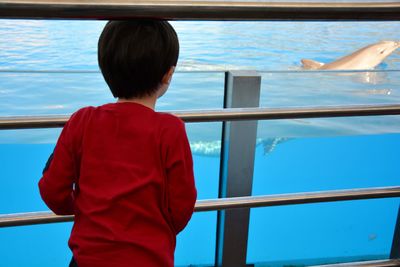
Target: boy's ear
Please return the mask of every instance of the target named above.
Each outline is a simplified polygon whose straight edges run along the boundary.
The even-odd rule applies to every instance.
[[[167,72],[163,77],[161,81],[161,84],[159,88],[158,89],[157,94],[157,98],[158,98],[164,95],[166,91],[167,91],[171,80],[175,69],[175,66],[171,66],[169,70]]]
[[[163,77],[161,82],[163,83],[161,84],[169,84],[172,78],[173,72],[174,74],[175,66],[171,66],[169,70],[167,72]]]

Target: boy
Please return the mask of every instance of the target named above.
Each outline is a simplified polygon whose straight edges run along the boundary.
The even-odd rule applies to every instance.
[[[192,215],[196,198],[192,158],[183,122],[175,116],[154,111],[156,100],[166,92],[177,62],[179,51],[178,38],[172,26],[166,21],[138,21],[111,21],[107,23],[99,39],[98,48],[99,65],[105,80],[118,101],[98,107],[89,107],[83,108],[74,113],[64,127],[56,146],[52,159],[49,160],[39,184],[41,196],[51,210],[60,215],[75,214],[75,220],[69,242],[73,255],[70,266],[89,267],[172,267],[174,263],[174,255],[176,236],[186,225]]]

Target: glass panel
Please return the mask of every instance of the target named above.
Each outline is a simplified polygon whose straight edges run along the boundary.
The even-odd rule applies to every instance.
[[[114,101],[104,83],[99,73],[39,73],[1,72],[0,77],[0,87],[3,91],[0,95],[0,116],[15,115],[68,114],[83,106],[100,104]],[[36,129],[34,130],[8,130],[0,131],[0,167],[2,171],[3,186],[0,192],[4,201],[0,201],[0,210],[2,214],[48,210],[39,195],[37,184],[46,161],[53,148],[61,129]],[[67,246],[67,241],[70,230],[70,224],[49,225],[0,229],[2,233],[0,242],[10,244],[4,251],[6,265],[15,266],[37,265],[46,266],[67,266],[71,254]],[[223,104],[224,73],[211,72],[181,73],[177,72],[168,93],[159,100],[157,110],[210,109],[221,108]],[[193,154],[195,175],[198,192],[198,199],[210,199],[218,197],[219,155],[222,123],[197,123],[185,124]],[[176,265],[204,264],[213,265],[215,253],[216,212],[195,213],[187,228],[178,237],[175,259]],[[49,252],[43,253],[50,244],[54,245],[51,255],[57,256],[49,256]],[[32,245],[24,247],[16,248],[20,243]],[[25,257],[17,257],[23,250]],[[47,232],[42,236],[38,237],[40,232]],[[203,94],[196,94],[201,90]]]
[[[0,194],[3,200],[4,201],[0,201],[0,209],[1,213],[13,213],[48,210],[48,209],[41,199],[37,185],[46,162],[54,147],[54,144],[41,144],[17,143],[15,144],[0,144],[0,165],[2,172],[1,177],[2,183],[5,185],[0,188]]]
[[[362,104],[366,105],[379,104],[398,104],[400,101],[400,70],[372,70],[370,71],[308,71],[262,72],[262,85],[260,106],[265,107],[295,107],[345,105],[355,105]]]
[[[60,72],[62,73],[34,72],[0,72],[0,88],[1,92],[0,97],[1,104],[0,109],[0,116],[17,115],[32,115],[55,114],[69,114],[84,106],[101,104],[115,101],[112,96],[100,73],[95,72],[91,73],[76,73]]]
[[[99,72],[80,73],[62,72],[53,73],[45,72],[19,72],[1,71],[0,76],[0,116],[23,115],[64,114],[72,113],[81,107],[91,105],[95,106],[115,101],[112,95]],[[168,92],[158,101],[156,109],[163,110],[204,109],[221,108],[223,102],[224,72],[198,72],[194,73],[182,72],[177,72],[174,76]]]
[[[0,167],[2,171],[2,177],[3,184],[0,194],[4,201],[0,201],[0,209],[2,214],[48,210],[40,197],[37,186],[38,180],[49,155],[54,148],[54,144],[37,144],[38,138],[45,136],[54,139],[57,133],[49,134],[44,130],[26,130],[24,131],[7,131],[19,136],[17,141],[22,143],[14,143],[0,144]],[[198,199],[214,199],[218,197],[219,157],[219,144],[216,140],[220,140],[221,132],[221,123],[208,123],[199,125],[193,124],[186,125],[193,153],[194,168],[198,193]],[[178,237],[175,261],[177,265],[204,264],[213,264],[215,254],[216,212],[195,213],[188,226]],[[47,243],[53,243],[64,242],[62,246],[57,246],[58,250],[63,248],[62,252],[56,252],[61,257],[54,263],[52,257],[47,257],[48,253],[38,253],[43,250],[43,246],[31,246],[27,252],[37,255],[29,259],[30,263],[40,262],[42,266],[47,266],[46,261],[50,266],[63,259],[65,254],[70,254],[66,243],[57,236],[66,234],[56,232],[63,231],[70,232],[70,228],[55,228],[51,230],[54,234],[42,239]],[[6,260],[14,263],[9,266],[25,266],[24,262],[29,260],[25,257],[15,257],[21,250],[14,249],[10,246],[5,250]],[[13,236],[11,232],[18,231],[7,228],[0,230],[3,232],[12,231],[8,234],[1,236],[0,242],[5,243]],[[24,234],[14,239],[13,244],[27,242],[35,243],[40,241],[36,240],[24,241]],[[30,139],[20,140],[25,136],[29,138],[29,134],[38,135],[32,143]],[[27,232],[28,237],[36,234]],[[27,227],[25,231],[29,232],[32,228]],[[195,134],[198,130],[202,134]],[[66,261],[61,265],[66,265]]]
[[[198,199],[218,199],[219,171],[220,158],[219,154],[222,123],[218,123],[186,124],[193,155],[196,184],[198,192]],[[203,265],[213,265],[215,260],[216,228],[217,212],[202,212],[194,214],[189,224],[182,233],[178,235],[177,247],[175,254],[175,264],[178,266]]]
[[[251,215],[248,248],[247,263],[253,263],[257,266],[301,266],[381,259],[385,259],[389,257],[400,199],[383,199],[354,201],[275,207],[251,209]]]
[[[72,254],[68,248],[67,244],[71,230],[72,223],[59,223],[55,224],[51,224],[20,227],[4,228],[0,228],[0,241],[2,245],[2,266],[42,266],[46,267],[59,266],[68,266],[72,256]]]
[[[253,184],[253,195],[261,195],[344,189],[364,188],[399,185],[398,150],[400,143],[400,118],[396,116],[378,116],[372,117],[329,118],[268,121],[259,122]],[[251,209],[250,230],[248,248],[248,263],[254,263],[258,266],[310,265],[389,258],[390,251],[400,198],[392,199],[370,200]],[[320,106],[370,104],[400,104],[399,91],[400,71],[392,72],[373,72],[379,75],[384,75],[385,79],[378,83],[362,83],[353,78],[360,76],[364,77],[368,72],[328,73],[303,72],[279,73],[263,73],[261,107]]]
[[[400,134],[388,134],[383,135],[348,136],[334,137],[280,139],[279,138],[263,140],[257,148],[256,155],[253,188],[253,195],[258,195],[328,190],[362,188],[399,185],[398,150],[400,143]]]
[[[283,193],[322,190],[342,189],[360,187],[388,186],[398,184],[396,178],[399,173],[396,167],[396,148],[400,143],[400,116],[376,116],[370,117],[328,118],[267,121],[259,121],[253,193],[258,194]],[[325,73],[317,72],[263,73],[260,106],[277,108],[297,106],[305,107],[368,104],[400,104],[400,71],[379,72],[343,72]],[[370,73],[386,77],[377,84],[355,82],[354,77],[363,77]]]
[[[224,79],[224,72],[178,72],[175,73],[170,87],[165,96],[161,97],[157,103],[157,109],[162,110],[178,110],[209,109],[217,109],[223,107]],[[199,138],[200,131],[197,136],[193,137]],[[220,139],[220,136],[216,139],[216,140]]]

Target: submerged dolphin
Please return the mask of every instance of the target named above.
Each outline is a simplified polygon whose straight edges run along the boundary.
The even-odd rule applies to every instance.
[[[307,59],[302,59],[301,61],[304,69],[321,70],[356,70],[371,69],[378,65],[388,56],[395,50],[400,47],[400,42],[390,41],[382,41],[362,48],[349,55],[343,57],[335,61],[326,64],[319,62]]]

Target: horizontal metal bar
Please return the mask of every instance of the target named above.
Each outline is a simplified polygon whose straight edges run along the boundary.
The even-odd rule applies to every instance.
[[[387,2],[342,3],[328,2],[310,3],[302,2],[269,2],[261,1],[257,2],[223,1],[158,0],[148,1],[141,0],[137,1],[129,0],[54,0],[50,1],[42,0],[5,0],[0,2],[0,17],[7,18],[38,18],[53,19],[57,18],[70,19],[120,19],[143,18],[157,18],[181,20],[325,20],[352,20],[356,21],[365,20],[400,20],[400,5],[399,1]]]
[[[262,74],[295,74],[304,75],[325,74],[339,74],[344,73],[348,74],[371,73],[399,73],[400,71],[399,69],[377,69],[343,70],[279,70],[257,69],[259,70],[253,70]],[[0,74],[11,74],[16,73],[37,75],[38,74],[101,74],[101,70],[90,70],[89,69],[83,70],[55,69],[52,70],[48,69],[0,69]],[[186,70],[183,68],[182,70],[178,68],[174,73],[196,74],[199,73],[224,73],[229,70],[200,70]]]
[[[73,215],[65,216],[59,216],[49,211],[44,212],[36,212],[20,213],[12,214],[0,215],[0,228],[2,227],[25,226],[29,225],[44,224],[52,223],[71,222],[75,219]]]
[[[228,209],[237,208],[249,208],[260,207],[277,206],[299,204],[317,203],[350,200],[396,197],[400,197],[400,187],[384,187],[380,188],[361,189],[343,190],[339,190],[316,192],[312,192],[288,194],[284,194],[265,196],[240,197],[211,200],[203,200],[196,203],[195,211],[207,211]]]
[[[0,130],[20,129],[39,128],[52,128],[63,127],[68,120],[70,116],[68,115],[56,115],[52,116],[51,115],[47,116],[27,116],[5,117],[0,117]]]
[[[400,105],[359,105],[355,106],[344,106],[324,107],[302,108],[281,109],[281,108],[274,109],[264,108],[236,108],[212,110],[175,111],[168,111],[179,117],[186,122],[190,123],[195,122],[235,121],[238,120],[265,120],[288,119],[311,118],[334,117],[367,116],[390,115],[400,115]],[[20,116],[0,117],[0,130],[39,128],[51,128],[62,127],[70,117],[67,115],[60,115],[52,116]]]
[[[26,74],[31,74],[35,75],[40,74],[68,74],[66,75],[72,74],[97,74],[101,75],[101,70],[88,70],[90,69],[82,70],[56,69],[51,70],[49,69],[35,69],[37,70],[31,69],[0,69],[0,74],[11,74],[15,73]],[[177,69],[174,73],[186,73],[190,74],[205,73],[225,73],[224,70],[181,70]],[[383,70],[367,70],[363,71],[359,70],[354,70],[353,73],[364,72],[400,72],[400,70],[392,69],[387,69]],[[294,72],[301,72],[305,73],[312,72],[320,72],[324,70],[309,70],[305,71],[299,70]],[[337,72],[349,72],[351,71],[345,70],[338,70]],[[334,70],[325,70],[325,72],[335,72]],[[277,72],[279,73],[282,71],[270,71],[273,73]]]
[[[392,259],[390,260],[378,260],[372,261],[356,262],[342,263],[336,264],[318,265],[310,266],[313,267],[383,267],[400,266],[400,260],[398,259]]]
[[[274,109],[266,108],[237,108],[205,111],[181,112],[171,112],[183,120],[189,122],[227,121],[242,120],[265,120],[288,119],[311,118],[334,117],[365,116],[390,115],[400,115],[400,105],[359,105],[357,106],[345,106],[302,108],[291,108],[287,109],[279,108]]]
[[[195,209],[196,212],[212,211],[218,210],[240,208],[249,208],[275,206],[316,203],[350,200],[372,199],[381,198],[400,197],[400,187],[383,187],[379,188],[362,189],[344,190],[340,190],[316,192],[312,192],[289,194],[284,194],[261,196],[227,198],[211,200],[200,200],[196,202]],[[0,227],[5,227],[29,225],[73,221],[74,216],[58,216],[51,212],[33,212],[29,213],[24,213],[0,215]]]

